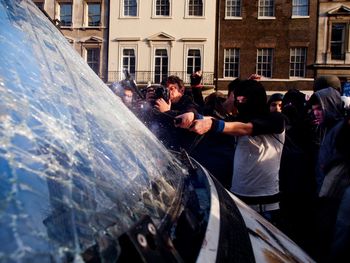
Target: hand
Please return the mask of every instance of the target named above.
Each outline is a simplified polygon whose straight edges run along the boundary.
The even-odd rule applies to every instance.
[[[252,74],[247,78],[250,80],[261,80],[262,76],[257,74]]]
[[[163,98],[162,98],[155,100],[155,108],[159,110],[161,112],[165,112],[170,110],[171,108],[171,103],[170,99],[168,104]]]
[[[191,74],[190,77],[190,85],[192,86],[196,86],[200,84],[202,79],[202,75],[201,71],[197,71],[197,72]]]
[[[181,122],[175,123],[175,126],[178,127],[188,129],[192,124],[194,120],[194,116],[195,117],[193,112],[186,112],[186,113],[176,116],[176,119],[181,119]]]
[[[191,126],[189,130],[201,135],[209,131],[211,127],[212,123],[212,119],[210,118],[205,118],[203,119],[195,120]]]

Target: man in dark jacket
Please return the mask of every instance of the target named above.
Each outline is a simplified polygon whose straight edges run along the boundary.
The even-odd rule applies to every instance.
[[[329,252],[339,205],[344,190],[337,190],[338,187],[334,187],[334,183],[339,179],[338,183],[342,181],[341,179],[344,175],[344,159],[342,154],[336,146],[336,142],[339,135],[344,126],[344,118],[343,103],[339,92],[333,88],[329,87],[316,91],[311,97],[309,101],[314,116],[313,123],[315,127],[314,139],[316,152],[315,153],[316,161],[315,174],[316,172],[317,192],[319,196],[316,205],[316,233],[317,251],[316,260],[322,262],[328,262]]]
[[[191,97],[185,94],[185,87],[183,81],[177,76],[172,76],[168,77],[165,83],[168,94],[168,98],[161,97],[156,99],[154,102],[154,107],[151,125],[151,130],[153,130],[157,136],[164,144],[167,147],[174,150],[179,150],[182,148],[189,149],[196,137],[195,133],[174,126],[174,118],[178,115],[187,112],[191,112],[196,116],[198,107]]]
[[[330,87],[316,91],[311,97],[309,101],[313,115],[312,125],[314,125],[314,139],[316,150],[316,177],[318,190],[319,190],[323,181],[324,177],[323,169],[332,159],[336,158],[337,154],[335,150],[333,136],[329,133],[338,123],[343,121],[344,115],[343,103],[339,92],[333,88]],[[324,143],[328,135],[328,142]],[[331,133],[335,133],[334,129]]]

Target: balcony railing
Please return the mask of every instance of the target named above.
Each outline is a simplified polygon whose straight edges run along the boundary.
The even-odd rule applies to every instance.
[[[134,79],[138,85],[140,84],[155,83],[155,79],[157,79],[156,73],[152,71],[138,71],[133,74],[130,74]],[[108,83],[110,83],[123,80],[125,77],[122,71],[109,71],[108,74]],[[210,72],[203,72],[202,75],[202,83],[205,87],[206,86],[214,85],[214,73]],[[190,74],[189,74],[185,71],[169,71],[167,75],[174,75],[179,76],[184,82],[187,86],[190,82]],[[159,80],[159,76],[158,74],[158,78]]]

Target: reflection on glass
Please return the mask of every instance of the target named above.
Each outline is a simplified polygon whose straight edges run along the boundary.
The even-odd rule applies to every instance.
[[[101,20],[101,5],[98,3],[88,3],[88,26],[100,26]]]
[[[118,249],[118,237],[136,223],[143,215],[149,215],[158,227],[162,226],[169,216],[175,215],[187,172],[179,162],[127,108],[93,72],[57,29],[31,1],[19,0],[10,1],[0,0],[0,57],[0,172],[0,204],[1,210],[0,227],[0,262],[58,262],[79,261],[83,252],[92,247],[96,247],[97,251],[104,251],[107,238]],[[120,251],[113,251],[116,258]]]

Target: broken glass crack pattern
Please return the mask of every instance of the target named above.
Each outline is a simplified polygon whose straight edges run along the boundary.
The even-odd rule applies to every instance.
[[[0,151],[0,241],[0,262],[43,262],[82,261],[81,252],[97,244],[102,250],[107,239],[117,242],[117,238],[147,213],[158,226],[174,211],[182,190],[183,179],[187,174],[186,169],[173,157],[95,74],[60,33],[31,1],[11,0],[0,0]]]

